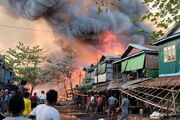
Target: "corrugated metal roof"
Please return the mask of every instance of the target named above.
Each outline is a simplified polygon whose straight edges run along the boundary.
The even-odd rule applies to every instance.
[[[173,38],[177,38],[180,37],[180,33],[177,33],[177,34],[164,38],[160,39],[152,44],[157,45],[158,45],[164,42],[167,42],[169,40],[173,40],[171,39],[176,40]]]
[[[130,46],[138,49],[143,50],[153,51],[154,49],[149,48],[145,46],[137,44],[129,44],[128,48]],[[150,46],[150,45],[149,44],[149,46]]]
[[[171,77],[164,77],[151,79],[151,80],[144,83],[145,86],[153,87],[168,86],[180,86],[180,76],[175,76]]]

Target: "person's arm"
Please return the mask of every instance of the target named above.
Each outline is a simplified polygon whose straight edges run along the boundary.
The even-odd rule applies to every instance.
[[[28,117],[28,118],[33,119],[37,118],[36,117],[36,115],[37,107],[33,109],[33,110]]]
[[[124,104],[124,100],[123,98],[120,106],[121,109]]]
[[[115,99],[117,105],[118,101],[115,97]]]

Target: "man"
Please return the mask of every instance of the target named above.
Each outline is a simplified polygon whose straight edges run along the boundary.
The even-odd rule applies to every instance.
[[[115,114],[116,108],[115,110],[116,105],[118,102],[118,101],[115,97],[111,95],[112,96],[108,99],[109,107],[109,115],[112,116],[113,116],[114,112]]]
[[[97,105],[96,112],[101,113],[102,115],[103,111],[103,106],[104,100],[101,92],[97,99]]]
[[[128,112],[129,102],[128,98],[124,95],[122,93],[121,97],[122,95],[122,100],[120,108],[122,109],[122,120],[128,120]]]
[[[43,91],[41,91],[41,95],[39,97],[39,104],[44,104],[46,99],[45,92]]]
[[[22,114],[24,110],[24,101],[22,96],[18,95],[15,95],[11,97],[9,101],[9,105],[8,105],[10,113],[12,114],[12,117],[8,117],[2,120],[31,120],[27,118],[26,119],[23,115],[22,117]]]
[[[94,102],[96,102],[95,99],[93,92],[91,95],[90,102],[90,111],[93,112],[94,112],[96,103]]]
[[[80,109],[81,107],[81,99],[80,95],[75,95],[75,100],[77,107],[77,109]]]
[[[91,97],[89,92],[88,95],[86,97],[86,112],[89,112],[90,102],[91,104]]]
[[[60,115],[58,111],[54,106],[55,105],[57,101],[58,93],[54,90],[49,90],[46,94],[46,104],[42,104],[37,106],[30,114],[29,118],[33,119],[36,118],[36,120],[60,120]]]
[[[8,111],[8,103],[10,99],[9,92],[9,90],[7,89],[5,89],[3,97],[3,108],[2,112],[5,113],[9,112]]]
[[[38,97],[37,98],[37,93],[33,93],[35,94],[31,97],[31,106],[33,110],[37,105]]]

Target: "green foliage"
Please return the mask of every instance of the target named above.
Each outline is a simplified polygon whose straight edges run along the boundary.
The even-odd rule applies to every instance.
[[[176,24],[180,24],[180,0],[144,0],[144,3],[142,4],[146,4],[149,8],[149,10],[145,12],[147,13],[141,18],[142,22],[144,20],[149,20],[156,24],[155,25],[156,28],[165,29],[169,28],[169,25]],[[98,10],[97,8],[98,14],[104,10],[101,8],[105,8],[108,9],[110,5],[111,6],[114,5],[117,1],[121,1],[119,0],[97,0],[96,4],[98,5]],[[152,40],[158,40],[156,39],[164,34],[161,30],[156,30],[158,31],[154,31],[151,36]],[[133,16],[132,21],[138,20],[134,17]]]
[[[157,1],[151,0],[144,0],[144,2],[147,6],[148,4],[149,9],[146,13],[142,18],[142,20],[149,20],[155,23],[156,28],[165,29],[169,28],[169,25],[175,24],[179,24],[180,22],[180,11],[179,13],[180,5],[180,1],[178,0],[155,0]],[[161,30],[157,30],[156,32],[153,32],[151,36],[152,40],[156,40],[156,39],[164,34]]]
[[[40,48],[40,46],[33,46],[35,47],[26,46],[22,43],[18,42],[20,43],[14,48],[9,48],[5,55],[6,68],[10,69],[11,70],[15,73],[16,76],[19,81],[19,82],[24,81],[25,81],[33,85],[36,85],[37,82],[39,77],[41,74],[41,69],[40,64],[45,61],[46,61],[47,58],[43,55],[43,49]]]

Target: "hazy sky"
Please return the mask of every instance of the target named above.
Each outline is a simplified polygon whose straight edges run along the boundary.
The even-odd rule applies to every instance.
[[[7,11],[1,5],[0,8],[0,52],[5,52],[6,49],[13,47],[19,43],[17,42],[22,42],[28,45],[39,45],[44,48],[48,51],[53,51],[60,50],[60,48],[55,45],[55,40],[56,40],[55,36],[53,32],[44,32],[47,31],[51,31],[53,30],[49,27],[48,26],[44,20],[42,19],[35,21],[30,21],[17,16],[15,13],[11,13]],[[32,30],[17,29],[20,28],[18,27],[23,28],[34,29]],[[8,27],[3,27],[3,26],[7,26]],[[16,28],[17,26],[18,28]]]

